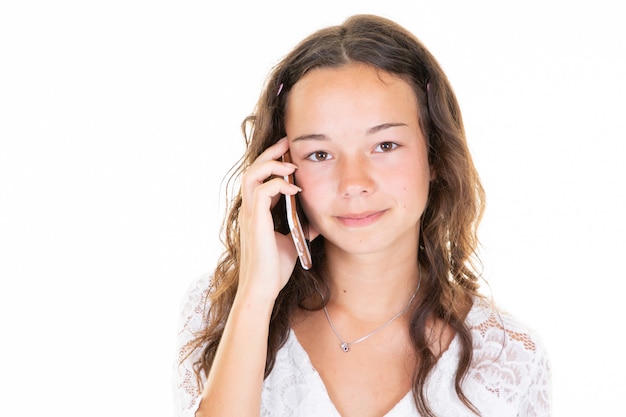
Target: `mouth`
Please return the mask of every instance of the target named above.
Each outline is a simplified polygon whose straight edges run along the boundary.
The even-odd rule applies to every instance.
[[[370,212],[356,213],[352,213],[336,216],[339,222],[345,226],[350,227],[362,227],[370,225],[376,222],[382,217],[386,210],[382,210],[380,211]]]

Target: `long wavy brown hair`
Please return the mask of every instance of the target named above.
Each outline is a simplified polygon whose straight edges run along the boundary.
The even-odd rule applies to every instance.
[[[483,212],[484,193],[467,146],[461,114],[455,95],[446,76],[437,61],[415,36],[394,22],[377,16],[359,15],[348,18],[342,25],[321,29],[305,39],[277,64],[270,74],[253,114],[244,120],[242,127],[247,146],[246,152],[229,180],[232,185],[263,151],[285,135],[284,119],[286,102],[291,88],[312,68],[337,67],[356,62],[364,63],[400,77],[412,85],[418,100],[421,126],[427,139],[429,164],[436,174],[429,189],[429,199],[421,220],[420,247],[418,261],[424,272],[421,286],[423,293],[422,302],[411,311],[408,331],[418,360],[413,375],[413,395],[416,406],[421,415],[435,417],[425,395],[425,383],[440,356],[431,351],[433,318],[454,330],[461,346],[460,359],[455,378],[455,389],[460,400],[474,412],[479,414],[460,388],[472,361],[472,336],[464,321],[472,297],[478,296],[477,241],[476,230]],[[225,250],[217,265],[208,294],[206,314],[206,327],[188,348],[201,350],[200,359],[194,364],[199,383],[208,375],[237,290],[240,258],[239,220],[242,197],[239,189],[232,199],[223,226],[222,238]],[[266,378],[272,370],[277,352],[286,341],[294,312],[301,308],[313,310],[322,308],[323,302],[311,305],[317,290],[322,291],[324,300],[330,299],[330,291],[323,274],[325,261],[323,236],[312,242],[313,268],[307,272],[297,263],[290,279],[276,299],[269,326],[268,350],[265,369]],[[287,233],[285,206],[282,201],[272,209],[276,230]]]

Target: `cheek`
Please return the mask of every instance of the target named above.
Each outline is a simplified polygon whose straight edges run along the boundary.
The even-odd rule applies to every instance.
[[[297,187],[303,188],[299,198],[304,202],[308,202],[317,204],[320,200],[324,200],[328,199],[329,193],[331,188],[332,176],[329,174],[319,170],[310,169],[310,166],[297,169],[295,178]]]
[[[329,191],[327,180],[322,179],[319,175],[308,175],[308,173],[303,171],[296,179],[296,184],[304,190],[299,195],[299,200],[306,215],[311,220],[315,218],[317,213],[321,211],[325,205],[327,205],[331,195]]]
[[[299,199],[302,204],[303,209],[308,218],[315,218],[315,212],[320,210],[320,206],[324,204],[323,199],[323,192],[322,194],[319,186],[308,185],[305,184],[299,185],[303,190],[299,195]]]
[[[398,177],[390,178],[388,182],[388,192],[396,196],[399,202],[403,208],[416,209],[415,205],[422,206],[427,202],[430,183],[429,175],[417,169],[407,169],[403,175]]]

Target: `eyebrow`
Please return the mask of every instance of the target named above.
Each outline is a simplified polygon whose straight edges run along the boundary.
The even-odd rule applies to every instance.
[[[402,123],[382,123],[384,124],[377,125],[368,129],[365,135],[372,135],[384,130],[391,128],[398,127],[405,127],[409,125]],[[330,139],[326,135],[322,134],[306,134],[297,137],[293,139],[293,143],[294,142],[309,140],[320,140],[325,141]]]

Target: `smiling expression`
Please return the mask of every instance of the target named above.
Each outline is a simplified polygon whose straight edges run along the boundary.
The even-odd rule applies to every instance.
[[[410,84],[396,76],[363,64],[354,63],[337,68],[324,68],[311,70],[293,86],[288,99],[285,122],[293,162],[299,167],[296,173],[297,184],[303,189],[300,198],[304,211],[312,227],[326,238],[327,243],[347,252],[367,254],[384,251],[390,254],[402,248],[416,249],[419,235],[419,222],[427,201],[431,170],[428,163],[426,142],[420,125],[417,98]]]

